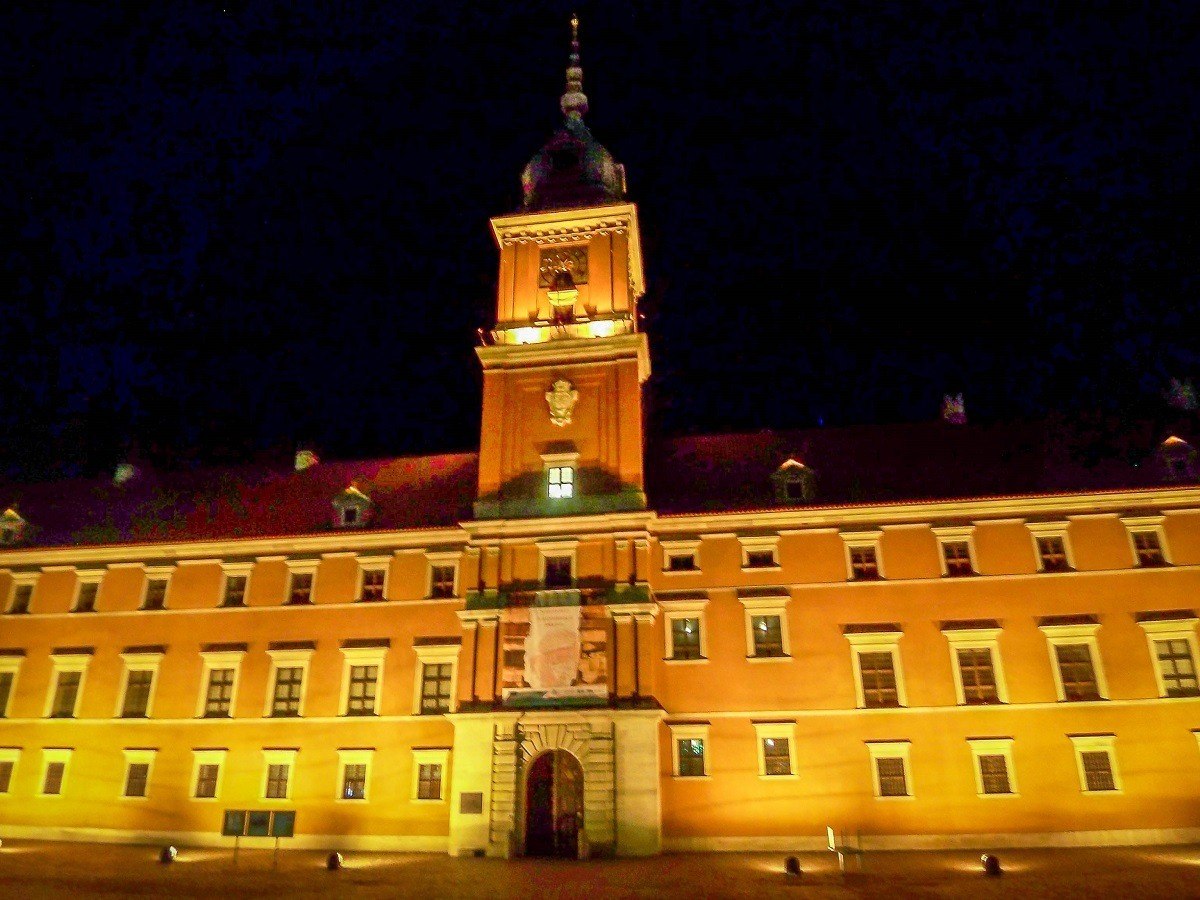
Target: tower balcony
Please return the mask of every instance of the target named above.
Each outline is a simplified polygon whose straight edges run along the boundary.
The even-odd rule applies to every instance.
[[[570,321],[555,321],[548,319],[537,319],[530,322],[514,322],[504,323],[490,332],[492,345],[525,345],[546,343],[557,340],[587,340],[635,333],[636,326],[633,316],[627,312],[606,316],[573,316]]]

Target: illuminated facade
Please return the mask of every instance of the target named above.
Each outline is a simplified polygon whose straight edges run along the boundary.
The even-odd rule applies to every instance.
[[[1050,426],[980,429],[954,420],[900,427],[695,438],[645,444],[641,400],[651,356],[636,313],[644,282],[636,207],[625,199],[624,172],[587,131],[578,56],[572,56],[562,128],[526,168],[524,208],[491,221],[500,255],[496,326],[478,352],[485,376],[479,453],[332,464],[303,451],[287,471],[249,469],[163,477],[122,466],[113,480],[24,486],[0,521],[0,836],[229,845],[221,833],[224,810],[296,810],[295,846],[421,850],[467,854],[650,854],[673,849],[800,849],[824,846],[827,825],[877,847],[1198,841],[1200,834],[1200,705],[1196,607],[1200,589],[1200,485],[1188,422],[1129,436],[1141,464],[1077,459],[1076,442]]]

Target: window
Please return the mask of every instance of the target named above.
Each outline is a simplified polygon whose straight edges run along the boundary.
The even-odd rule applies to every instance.
[[[388,557],[379,556],[377,557],[359,557],[359,580],[358,599],[363,602],[379,602],[386,600],[386,590],[388,570],[390,562]]]
[[[906,700],[901,673],[898,643],[903,634],[897,625],[847,625],[843,631],[851,646],[857,699],[859,708],[889,708],[906,706]]]
[[[1012,738],[988,738],[986,739],[967,739],[973,757],[978,797],[1011,797],[1017,795],[1012,757]]]
[[[430,589],[429,596],[433,598],[452,598],[456,596],[456,586],[457,564],[446,564],[430,565]]]
[[[884,576],[880,562],[880,543],[882,531],[843,532],[840,534],[845,547],[848,576],[851,581],[870,581],[881,580]]]
[[[289,748],[263,749],[264,765],[264,776],[262,786],[262,800],[286,800],[291,798],[292,772],[298,750]]]
[[[413,801],[440,802],[445,800],[445,774],[450,750],[443,748],[415,748],[413,752],[413,776],[412,797]]]
[[[34,586],[31,582],[16,581],[13,586],[11,598],[8,609],[8,614],[20,615],[29,613]]]
[[[299,716],[302,696],[304,671],[301,666],[276,668],[271,714],[274,717],[284,717]]]
[[[1075,616],[1062,619],[1052,617],[1044,618],[1039,626],[1046,635],[1052,656],[1052,667],[1059,701],[1072,702],[1106,699],[1108,695],[1106,682],[1100,665],[1096,633],[1100,626],[1094,616]]]
[[[1027,526],[1032,536],[1036,555],[1038,570],[1044,572],[1065,572],[1074,570],[1074,562],[1068,537],[1068,523],[1064,521],[1050,521],[1048,522],[1029,522]]]
[[[747,650],[747,658],[751,660],[790,660],[790,642],[787,630],[786,606],[791,595],[772,591],[769,595],[748,594],[738,597],[744,608]]]
[[[215,800],[220,796],[221,778],[227,751],[223,748],[193,749],[194,760],[192,781],[193,787],[193,798],[199,800]]]
[[[146,762],[131,762],[127,765],[123,796],[129,798],[146,798],[147,790],[150,768],[150,764]]]
[[[544,587],[549,588],[571,588],[573,581],[573,560],[571,556],[546,556],[545,561]]]
[[[232,668],[211,669],[208,674],[208,678],[203,715],[210,718],[223,718],[231,716],[233,692],[236,678],[236,670]]]
[[[165,609],[169,579],[161,577],[147,578],[142,609],[147,610],[160,610]]]
[[[1200,683],[1197,676],[1196,662],[1198,655],[1196,628],[1197,619],[1192,611],[1139,614],[1138,621],[1147,635],[1160,697],[1188,697],[1200,695]]]
[[[82,671],[64,671],[58,673],[50,717],[55,718],[70,718],[74,717],[80,687],[82,680]]]
[[[552,466],[547,469],[548,485],[548,495],[550,499],[568,499],[574,496],[575,469],[570,466]]]
[[[127,678],[121,716],[127,718],[143,718],[147,716],[149,707],[154,672],[147,670],[129,671]]]
[[[221,590],[221,607],[242,607],[247,604],[249,580],[253,563],[238,563],[222,562],[223,582]]]
[[[349,693],[346,711],[346,715],[375,715],[375,697],[378,674],[378,666],[371,666],[351,666],[350,671]]]
[[[742,563],[743,570],[777,568],[779,564],[777,554],[779,538],[778,534],[773,535],[747,536],[737,536],[741,547]]]
[[[663,552],[663,572],[695,572],[699,570],[698,555],[700,543],[694,540],[684,541],[671,541],[661,541]]]
[[[14,655],[7,655],[0,650],[0,719],[9,717],[10,702],[14,694],[17,675],[19,671],[23,656],[23,651],[9,651]]]
[[[67,768],[72,749],[48,748],[43,751],[43,768],[40,793],[44,796],[60,796],[64,791]]]
[[[63,648],[51,654],[53,669],[52,688],[47,703],[45,714],[47,718],[75,718],[80,695],[82,692],[87,668],[91,658],[92,648]]]
[[[1135,565],[1139,567],[1162,567],[1170,564],[1171,560],[1168,553],[1163,525],[1165,516],[1122,517],[1121,521],[1127,528]]]
[[[1001,665],[998,641],[1001,629],[995,620],[944,621],[941,628],[949,644],[958,705],[980,705],[1006,703],[1008,698]]]
[[[370,716],[378,713],[379,691],[384,660],[390,644],[387,639],[371,639],[367,640],[351,640],[343,643],[342,652],[344,658],[342,703],[340,707],[346,716]]]
[[[95,611],[100,582],[91,580],[87,581],[79,580],[77,588],[77,592],[72,611],[82,613]]]
[[[414,712],[423,715],[438,715],[455,710],[457,661],[461,645],[460,641],[441,638],[433,642],[413,645],[417,658]]]
[[[659,593],[659,605],[663,611],[665,624],[664,632],[666,640],[665,657],[666,661],[685,662],[705,661],[707,655],[707,645],[704,624],[704,611],[708,602],[706,596],[695,599],[667,599],[672,595]]]
[[[992,649],[985,647],[976,648],[956,648],[964,704],[971,705],[998,703],[999,699],[992,659]]]
[[[291,571],[288,584],[287,605],[309,605],[313,602],[312,597],[315,573],[311,571]]]
[[[197,716],[209,718],[229,718],[235,715],[238,677],[241,661],[246,651],[246,644],[202,644],[203,674]]]
[[[760,778],[787,778],[795,775],[794,737],[795,726],[793,721],[784,722],[754,722],[759,755],[758,764]]]
[[[913,796],[909,757],[909,741],[889,741],[867,743],[872,762],[875,797],[882,799],[907,798]]]
[[[697,660],[703,658],[700,637],[700,618],[683,617],[671,620],[671,654],[670,658],[680,660]]]
[[[974,562],[974,549],[973,542],[974,526],[939,526],[932,529],[939,546],[942,573],[944,577],[961,577],[975,575],[977,571]]]
[[[343,773],[341,799],[352,800],[360,800],[365,799],[366,781],[366,764],[349,764],[343,766]]]
[[[673,751],[672,756],[674,777],[679,778],[705,778],[709,776],[707,753],[709,724],[705,722],[683,722],[679,723],[667,723],[671,735]]]
[[[0,748],[0,795],[8,795],[11,791],[13,775],[21,752],[18,748]]]
[[[1115,761],[1115,734],[1096,734],[1094,735],[1068,735],[1074,747],[1081,790],[1085,794],[1121,792],[1122,788]]]

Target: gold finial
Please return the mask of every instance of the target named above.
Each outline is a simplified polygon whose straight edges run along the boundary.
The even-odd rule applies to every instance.
[[[572,42],[578,42],[578,30],[579,20],[577,14],[572,14],[570,22],[572,29]]]

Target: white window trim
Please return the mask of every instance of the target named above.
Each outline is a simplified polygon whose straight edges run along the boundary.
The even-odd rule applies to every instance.
[[[94,608],[99,608],[100,592],[106,569],[77,569],[75,586],[73,592],[70,607],[71,612],[77,611],[83,584],[97,584],[97,591]]]
[[[31,592],[29,608],[32,612],[33,599],[36,592],[40,572],[12,573],[10,587],[5,608],[5,613],[12,613],[18,587],[25,586],[31,587]]]
[[[1000,738],[968,738],[967,742],[972,754],[977,793],[980,799],[998,799],[1020,797],[1012,750],[1013,738],[1002,737]],[[1004,757],[1010,793],[985,793],[980,758],[986,755],[999,755]]]
[[[709,723],[671,723],[666,723],[671,735],[671,753],[673,777],[682,780],[695,781],[711,779],[709,731],[710,727]],[[703,775],[680,775],[678,742],[685,740],[697,740],[702,740]]]
[[[68,672],[80,672],[80,680],[70,718],[76,718],[84,692],[88,668],[92,658],[92,654],[51,654],[53,668],[51,673],[50,686],[44,710],[43,718],[50,718],[53,710],[55,696],[60,674]]]
[[[673,665],[687,665],[704,664],[709,662],[705,609],[709,602],[707,598],[696,600],[664,600],[661,596],[658,600],[659,608],[663,611],[664,626],[664,662]],[[678,659],[674,657],[673,635],[672,622],[682,619],[696,619],[700,630],[699,643],[701,655],[699,659]]]
[[[848,581],[856,581],[852,563],[851,550],[857,548],[869,547],[874,549],[879,581],[886,579],[881,548],[881,540],[883,532],[879,530],[871,530],[869,531],[845,532],[839,533],[844,545],[844,556]]]
[[[16,747],[0,747],[0,764],[7,763],[12,763],[12,768],[8,786],[6,790],[0,792],[0,797],[10,796],[13,790],[13,786],[16,782],[16,778],[21,754],[21,749]]]
[[[152,718],[155,697],[159,679],[158,672],[164,654],[158,650],[151,652],[124,652],[120,654],[124,664],[121,681],[114,718],[121,719],[127,718],[122,715],[131,672],[151,672],[152,679],[148,695],[145,715],[141,717],[127,717],[131,719]]]
[[[414,715],[422,715],[421,706],[424,666],[428,664],[451,664],[451,692],[449,713],[457,712],[458,704],[458,664],[461,648],[460,644],[439,644],[437,645],[418,645],[413,648],[417,658],[412,709]],[[437,714],[423,714],[431,718]]]
[[[1200,664],[1200,648],[1197,641],[1196,625],[1199,620],[1195,616],[1176,619],[1143,621],[1138,622],[1145,633],[1159,695],[1162,699],[1167,697],[1162,667],[1154,645],[1156,641],[1169,640],[1183,640],[1188,643],[1194,668]]]
[[[790,662],[792,658],[791,653],[787,612],[786,608],[791,599],[790,595],[786,596],[744,597],[739,598],[744,610],[744,626],[746,645],[746,661],[758,663],[781,662]],[[780,619],[781,640],[783,656],[756,656],[752,621],[754,616],[778,615]]]
[[[958,656],[958,649],[988,649],[991,654],[991,659],[998,700],[1000,704],[1009,704],[1009,698],[999,645],[999,638],[1002,628],[963,629],[944,629],[942,633],[947,639],[951,659],[957,702],[960,706],[966,705],[962,674]]]
[[[193,749],[193,763],[189,790],[190,798],[193,802],[216,803],[220,801],[228,750],[221,748]],[[214,765],[218,767],[215,789],[213,797],[196,797],[196,791],[198,783],[199,770],[202,765]]]
[[[897,689],[897,698],[900,709],[908,706],[899,642],[903,635],[901,631],[888,632],[856,632],[843,634],[851,646],[852,660],[857,708],[866,709],[860,657],[861,652],[887,652],[891,654]],[[877,707],[881,709],[890,709],[893,707]]]
[[[127,748],[123,750],[124,760],[124,771],[120,788],[119,799],[126,801],[148,801],[155,760],[158,750],[149,748]],[[130,767],[134,764],[144,764],[148,765],[146,780],[146,794],[138,796],[132,796],[125,793],[127,786]]]
[[[1050,537],[1057,537],[1062,540],[1068,568],[1073,571],[1076,567],[1072,545],[1069,536],[1069,521],[1054,521],[1052,522],[1030,522],[1026,523],[1031,536],[1036,566],[1039,572],[1045,571],[1040,549],[1038,545],[1039,538]]]
[[[412,771],[410,797],[410,802],[424,804],[445,804],[449,796],[448,785],[450,771],[449,766],[450,748],[413,748],[412,753]],[[441,796],[437,799],[418,799],[419,779],[419,766],[424,765],[436,764],[441,766]]]
[[[572,582],[576,581],[578,572],[577,557],[579,540],[575,539],[564,539],[566,540],[540,541],[536,542],[539,555],[539,578],[542,585],[546,582],[547,559],[551,557],[561,557],[566,556],[570,558],[571,564]]]
[[[785,722],[752,722],[756,735],[756,744],[758,763],[758,778],[768,781],[795,780],[798,778],[796,753],[796,724],[794,720]],[[765,770],[765,749],[763,743],[765,739],[784,739],[788,740],[789,762],[789,775],[768,775]]]
[[[243,605],[249,606],[251,576],[254,568],[254,562],[224,562],[220,563],[222,574],[218,598],[218,607],[224,607],[227,590],[228,578],[233,577],[242,577],[246,579],[243,597]]]
[[[365,573],[369,571],[373,572],[382,571],[384,575],[383,580],[381,602],[387,601],[389,594],[390,571],[392,556],[357,556],[357,562],[358,566],[354,601],[361,601],[363,597]]]
[[[0,709],[0,721],[8,718],[17,689],[22,664],[24,660],[24,656],[0,656],[0,674],[11,673],[12,679],[8,696]]]
[[[263,714],[264,718],[303,718],[305,711],[306,699],[309,682],[309,668],[314,649],[304,649],[272,650],[268,649],[267,653],[271,658],[271,663],[266,700]],[[275,693],[277,674],[279,669],[296,667],[302,668],[302,679],[299,705],[296,717],[276,717],[272,715]]]
[[[139,599],[138,608],[142,610],[145,606],[150,580],[163,580],[167,581],[164,597],[162,611],[170,608],[170,597],[173,581],[173,575],[176,567],[172,565],[164,566],[143,566],[144,574]]]
[[[309,597],[309,603],[315,605],[317,601],[318,570],[321,560],[305,559],[286,559],[285,563],[288,573],[282,605],[291,605],[291,599],[293,587],[293,580],[296,575],[311,575],[311,583]]]
[[[909,801],[915,799],[915,787],[913,782],[910,755],[911,742],[907,740],[900,741],[866,741],[871,763],[872,782],[875,799],[883,801]],[[882,796],[877,761],[882,758],[900,758],[903,762],[907,794],[900,796]]]
[[[200,653],[203,663],[201,682],[196,714],[196,718],[210,718],[216,721],[226,718],[236,718],[238,688],[240,684],[240,667],[246,651],[238,650],[227,650],[225,651],[204,651]],[[228,717],[205,717],[205,710],[207,703],[207,694],[211,672],[221,669],[233,669],[233,675],[230,700],[230,713]]]
[[[380,715],[384,680],[384,666],[387,653],[389,648],[384,646],[375,647],[341,648],[343,656],[343,668],[342,683],[339,704],[340,715],[349,718],[367,718]],[[351,674],[352,668],[358,666],[377,666],[374,708],[371,715],[350,715],[348,709]]]
[[[1068,625],[1044,625],[1039,627],[1046,637],[1049,647],[1048,651],[1058,702],[1066,702],[1060,665],[1054,648],[1061,645],[1083,644],[1088,646],[1100,698],[1106,700],[1110,697],[1096,636],[1098,629],[1102,626],[1098,623]]]
[[[43,748],[41,755],[41,765],[37,789],[37,795],[41,798],[62,798],[65,794],[71,768],[70,763],[74,751],[73,748]],[[45,794],[45,784],[47,771],[50,763],[60,762],[64,764],[63,774],[57,794]]]
[[[778,546],[780,539],[779,533],[771,535],[738,535],[737,539],[739,543],[741,552],[741,567],[743,572],[755,572],[779,570],[781,567],[779,559]],[[772,555],[772,566],[749,566],[749,555],[753,552],[764,552],[769,551]]]
[[[550,501],[573,500],[579,496],[579,487],[578,480],[579,468],[578,463],[580,455],[577,451],[542,454],[541,458],[543,466],[543,497]],[[566,467],[572,469],[572,492],[570,498],[552,498],[549,494],[549,474],[550,468]]]
[[[1116,734],[1090,734],[1086,735],[1068,735],[1074,750],[1081,793],[1084,795],[1107,796],[1119,795],[1124,793],[1123,783],[1117,761],[1115,750]],[[1087,789],[1086,778],[1082,756],[1083,752],[1101,752],[1107,752],[1115,790],[1111,791],[1091,791]]]
[[[1168,565],[1173,565],[1174,561],[1166,537],[1164,526],[1165,515],[1153,515],[1151,516],[1120,517],[1121,523],[1125,526],[1128,543],[1132,556],[1132,565],[1136,568],[1141,567],[1134,541],[1134,533],[1151,532],[1157,535],[1164,561]]]
[[[369,803],[371,799],[371,781],[374,752],[374,748],[358,748],[346,749],[337,749],[338,761],[336,777],[336,802],[355,804]],[[348,798],[344,796],[345,776],[345,768],[350,765],[362,765],[366,766],[363,793],[363,798]]]
[[[259,794],[259,802],[291,802],[296,778],[296,770],[295,761],[299,750],[292,748],[262,749],[263,759],[263,766]],[[281,798],[266,797],[270,766],[284,764],[289,766],[285,796]]]
[[[662,551],[661,570],[666,575],[673,576],[698,574],[701,570],[700,561],[701,540],[659,540]],[[689,556],[693,557],[694,567],[690,569],[674,570],[669,567],[670,559],[674,556]]]
[[[938,543],[938,556],[942,577],[951,577],[945,555],[945,544],[949,543],[966,542],[972,574],[980,574],[974,539],[975,526],[970,524],[965,526],[932,526],[932,531]]]
[[[427,561],[426,570],[426,584],[425,597],[430,600],[433,596],[433,570],[435,566],[452,566],[454,571],[454,585],[451,598],[442,599],[461,599],[460,587],[461,557],[461,551],[454,551],[426,551],[425,556]]]

